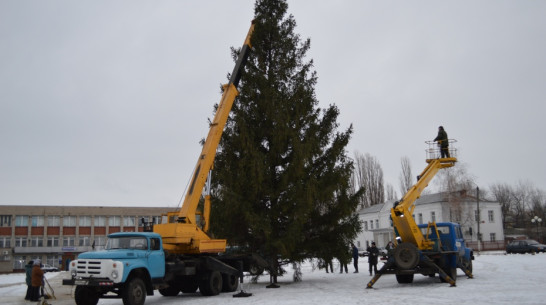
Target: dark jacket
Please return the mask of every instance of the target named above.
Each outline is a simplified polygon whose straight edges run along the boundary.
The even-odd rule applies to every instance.
[[[377,264],[378,260],[379,253],[379,249],[377,247],[373,246],[367,248],[367,252],[369,253],[368,258],[368,262],[370,263]]]
[[[353,258],[358,259],[359,254],[358,252],[358,248],[355,246],[353,246],[352,250],[352,254]]]
[[[33,263],[28,263],[26,266],[25,264],[26,281],[27,286],[31,286],[31,282],[32,274]]]
[[[434,140],[434,141],[438,141],[441,147],[444,148],[449,146],[448,140],[448,136],[444,129],[439,129],[438,135],[437,136]]]

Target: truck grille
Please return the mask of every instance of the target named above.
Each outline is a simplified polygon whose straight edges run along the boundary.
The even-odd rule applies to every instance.
[[[78,276],[86,277],[89,276],[98,277],[102,277],[101,271],[105,269],[103,267],[102,265],[107,262],[103,260],[95,260],[79,259],[78,258],[76,267]]]

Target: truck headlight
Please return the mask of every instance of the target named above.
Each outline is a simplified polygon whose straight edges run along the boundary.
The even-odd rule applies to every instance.
[[[71,272],[71,276],[74,277],[78,276],[77,275],[77,270],[75,269],[73,269],[69,272]]]
[[[117,270],[113,270],[111,274],[111,278],[115,280],[116,279],[118,278],[118,274],[119,275]]]

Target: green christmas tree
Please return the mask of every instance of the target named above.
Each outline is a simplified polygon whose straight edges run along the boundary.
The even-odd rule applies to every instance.
[[[253,49],[243,72],[239,88],[240,94],[234,104],[219,147],[213,174],[212,221],[211,228],[216,237],[226,238],[230,245],[243,246],[268,258],[273,269],[278,271],[280,262],[299,262],[307,258],[347,257],[349,242],[354,239],[361,227],[355,212],[363,190],[351,194],[350,181],[353,165],[345,150],[352,132],[352,126],[342,132],[337,131],[339,110],[334,104],[320,110],[314,91],[317,79],[312,60],[306,61],[305,56],[310,47],[310,39],[303,40],[295,32],[296,23],[292,15],[287,16],[287,1],[271,0],[257,0],[255,7],[255,18],[256,26],[251,41]],[[238,51],[233,49],[233,57],[236,58]]]

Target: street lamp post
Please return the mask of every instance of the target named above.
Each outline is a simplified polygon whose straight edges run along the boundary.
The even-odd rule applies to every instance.
[[[536,224],[537,237],[537,241],[538,239],[540,243],[539,229],[538,231],[539,226],[542,221],[542,219],[537,216],[534,216],[531,220],[531,222]]]

